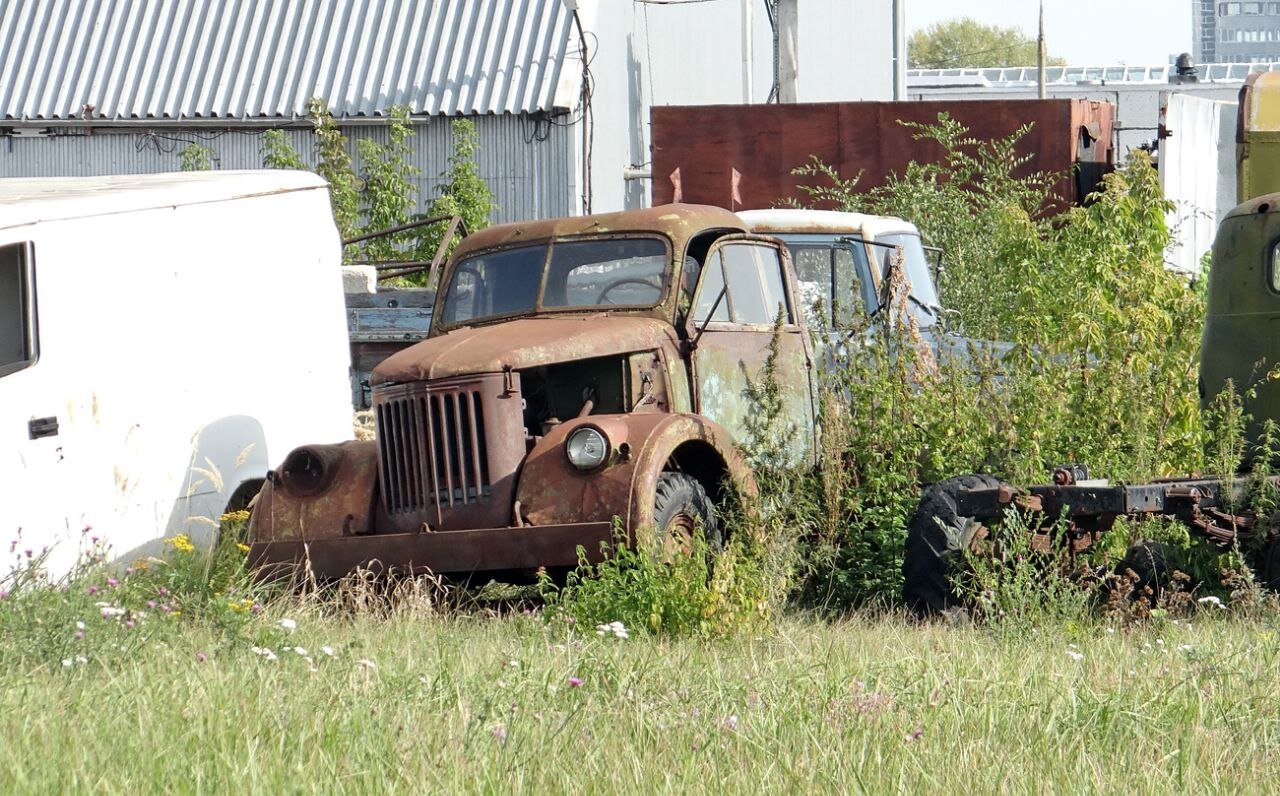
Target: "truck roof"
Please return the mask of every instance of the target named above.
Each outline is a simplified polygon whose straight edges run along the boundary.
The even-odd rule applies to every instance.
[[[469,235],[460,243],[453,255],[454,261],[475,251],[527,241],[608,233],[657,233],[669,236],[680,251],[689,238],[711,228],[748,232],[746,224],[736,215],[725,209],[713,206],[686,204],[669,204],[654,207],[603,214],[518,222],[492,226]]]
[[[209,171],[87,177],[5,178],[0,181],[0,229],[36,223],[211,202],[324,187],[325,181],[311,172],[280,170],[248,170],[244,171]]]
[[[738,211],[738,215],[750,226],[753,232],[766,234],[805,233],[823,234],[858,233],[873,236],[885,234],[906,233],[918,234],[917,228],[911,223],[897,217],[838,211],[778,208]]]

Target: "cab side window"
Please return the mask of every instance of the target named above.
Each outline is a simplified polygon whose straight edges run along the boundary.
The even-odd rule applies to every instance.
[[[1280,242],[1272,245],[1269,267],[1268,279],[1270,288],[1276,292],[1280,292]]]
[[[780,259],[777,251],[771,247],[749,243],[735,243],[724,246],[721,251],[724,258],[730,293],[732,317],[735,323],[768,325],[773,323],[781,311],[784,324],[793,322],[784,286]]]
[[[0,246],[0,377],[19,371],[34,363],[38,355],[35,301],[34,265],[31,261],[29,244],[23,243]]]

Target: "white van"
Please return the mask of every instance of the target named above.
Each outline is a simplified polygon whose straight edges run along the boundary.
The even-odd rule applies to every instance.
[[[0,179],[0,540],[3,571],[43,553],[50,576],[63,575],[94,536],[109,546],[109,557],[125,561],[158,552],[165,537],[186,532],[198,545],[211,543],[219,515],[249,502],[272,463],[303,442],[346,440],[352,432],[346,331],[338,240],[324,180],[305,172],[243,171],[72,178]]]

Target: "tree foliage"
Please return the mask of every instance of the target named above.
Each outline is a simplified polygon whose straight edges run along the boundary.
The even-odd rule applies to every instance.
[[[1037,66],[1037,42],[1035,37],[1027,35],[1017,28],[988,25],[966,17],[943,21],[913,33],[908,41],[908,60],[911,68],[949,68],[972,67]],[[1051,65],[1064,65],[1065,60],[1048,56],[1047,63]]]

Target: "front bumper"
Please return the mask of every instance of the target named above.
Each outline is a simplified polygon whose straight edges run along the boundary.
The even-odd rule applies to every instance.
[[[578,564],[578,548],[582,547],[591,562],[602,558],[601,545],[613,541],[613,525],[608,522],[588,523],[429,532],[355,535],[320,539],[275,541],[252,543],[248,557],[249,566],[263,576],[294,573],[306,565],[319,579],[339,578],[360,569],[409,573],[462,574],[570,566]]]

